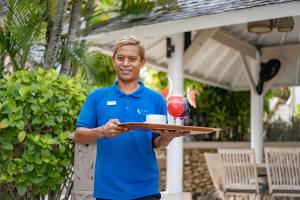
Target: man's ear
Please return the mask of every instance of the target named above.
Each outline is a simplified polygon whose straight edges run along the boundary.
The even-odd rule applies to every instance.
[[[146,62],[146,59],[142,59],[141,63],[142,61],[142,66],[143,68]]]

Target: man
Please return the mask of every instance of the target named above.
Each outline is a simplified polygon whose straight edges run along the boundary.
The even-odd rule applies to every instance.
[[[75,134],[75,141],[82,143],[89,143],[97,141],[97,147],[94,184],[94,197],[100,200],[106,199],[115,200],[156,200],[160,199],[160,194],[158,188],[158,182],[159,176],[156,158],[153,148],[166,147],[174,137],[187,134],[184,132],[178,132],[174,133],[166,131],[162,135],[155,134],[163,132],[154,130],[156,133],[149,131],[128,130],[127,128],[117,125],[121,122],[144,122],[146,114],[166,114],[166,104],[163,98],[160,94],[145,87],[143,83],[138,81],[140,69],[145,65],[145,51],[140,41],[132,37],[127,36],[119,40],[114,48],[112,58],[118,80],[111,86],[94,90],[88,97],[82,109],[77,121],[77,126]]]

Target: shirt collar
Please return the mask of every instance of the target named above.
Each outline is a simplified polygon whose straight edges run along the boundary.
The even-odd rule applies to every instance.
[[[142,91],[143,91],[145,87],[143,82],[139,81],[138,82],[140,86],[139,88],[132,93],[131,94],[127,94],[123,92],[123,91],[119,89],[117,85],[118,85],[118,81],[115,81],[113,85],[113,88],[115,92],[116,92],[118,96],[122,96],[126,95],[136,97],[134,98],[138,98],[141,97],[142,93]]]

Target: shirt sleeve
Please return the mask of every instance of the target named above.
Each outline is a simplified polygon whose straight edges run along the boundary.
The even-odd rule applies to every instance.
[[[76,127],[92,128],[96,128],[97,126],[97,119],[96,106],[96,102],[94,94],[96,93],[92,92],[87,98],[83,106],[77,119]]]

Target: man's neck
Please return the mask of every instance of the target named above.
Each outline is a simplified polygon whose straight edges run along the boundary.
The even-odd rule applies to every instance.
[[[140,86],[140,83],[139,85],[138,81],[127,82],[123,82],[119,81],[118,84],[118,88],[124,92],[124,93],[129,94],[130,94],[137,90]]]

